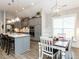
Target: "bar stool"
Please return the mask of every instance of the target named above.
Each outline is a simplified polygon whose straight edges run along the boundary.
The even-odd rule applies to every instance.
[[[10,50],[9,48],[10,52],[14,52],[15,50],[15,44],[14,39],[16,39],[12,37],[8,37],[10,38],[9,43]]]
[[[0,46],[2,50],[2,32],[0,35]]]
[[[6,51],[8,56],[12,51],[13,50],[15,49],[14,45],[15,47],[14,42],[14,38],[9,36],[6,36],[7,40],[7,46]]]
[[[4,36],[1,32],[0,36],[1,44],[1,49],[4,50],[5,48],[5,47],[6,43],[5,45],[6,40],[5,35]]]

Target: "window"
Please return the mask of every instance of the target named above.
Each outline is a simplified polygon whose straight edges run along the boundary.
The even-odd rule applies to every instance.
[[[67,16],[62,16],[53,18],[53,22],[52,20],[53,24],[53,35],[56,36],[60,33],[61,34],[65,33],[66,35],[66,37],[73,37],[71,36],[75,37],[75,26],[76,16],[74,15],[65,15]]]

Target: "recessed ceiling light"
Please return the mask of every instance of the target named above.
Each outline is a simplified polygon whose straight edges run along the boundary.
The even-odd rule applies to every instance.
[[[18,12],[17,9],[16,12]]]
[[[23,10],[25,9],[23,8],[22,8]]]
[[[34,3],[31,4],[34,5]]]

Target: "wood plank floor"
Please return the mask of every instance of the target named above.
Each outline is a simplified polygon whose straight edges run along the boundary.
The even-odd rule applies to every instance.
[[[8,56],[5,52],[0,49],[0,59],[38,59],[38,42],[33,42],[32,40],[31,44],[31,48],[30,51],[28,51],[20,55],[10,55]],[[73,53],[75,54],[72,54],[76,57],[73,59],[79,59],[79,49],[73,48]],[[45,55],[44,59],[48,59],[50,58],[47,58]]]
[[[73,48],[73,51],[75,59],[79,59],[79,49],[77,48]]]

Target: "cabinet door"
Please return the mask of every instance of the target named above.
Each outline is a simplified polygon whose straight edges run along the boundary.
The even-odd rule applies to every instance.
[[[35,38],[36,40],[40,40],[41,31],[41,27],[42,26],[39,25],[35,26]]]

